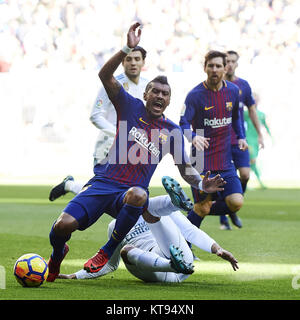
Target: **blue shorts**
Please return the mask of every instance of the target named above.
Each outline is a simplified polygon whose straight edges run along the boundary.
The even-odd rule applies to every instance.
[[[238,193],[243,194],[241,183],[239,178],[233,165],[232,164],[232,168],[222,171],[212,171],[210,176],[209,177],[211,178],[218,174],[220,174],[223,179],[227,182],[224,186],[224,190],[216,193],[212,194],[212,200],[223,200],[229,195],[234,193]],[[201,191],[192,187],[191,189],[192,191],[194,202],[195,203],[204,201],[208,194]],[[201,174],[202,178],[205,174],[205,172],[204,172]]]
[[[116,218],[123,205],[123,200],[130,186],[119,184],[113,181],[109,183],[100,180],[94,177],[84,187],[85,190],[81,192],[70,201],[63,211],[64,212],[69,214],[77,220],[79,224],[78,230],[84,230],[93,224],[101,217],[103,213],[106,213],[115,218]],[[146,210],[148,203],[148,199],[144,206],[144,210]],[[148,193],[148,190],[144,190]]]
[[[240,150],[238,146],[239,145],[232,145],[231,148],[232,152],[232,156],[233,162],[236,168],[236,169],[244,167],[250,167],[250,158],[248,149],[244,151]]]

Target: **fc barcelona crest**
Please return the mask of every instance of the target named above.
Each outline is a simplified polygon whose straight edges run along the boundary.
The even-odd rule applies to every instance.
[[[231,111],[233,107],[232,104],[232,102],[226,102],[226,106],[225,107],[227,111]]]
[[[167,142],[168,136],[166,134],[160,133],[159,138],[159,143],[161,144],[165,144]]]

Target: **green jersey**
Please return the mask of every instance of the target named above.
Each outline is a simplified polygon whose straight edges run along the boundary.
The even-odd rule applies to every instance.
[[[256,158],[258,154],[259,149],[258,140],[258,135],[256,130],[249,116],[249,113],[247,109],[244,112],[244,124],[246,132],[246,137],[249,148],[250,159]],[[271,137],[271,134],[268,126],[266,122],[266,117],[264,113],[258,110],[257,111],[257,116],[261,126],[264,126]]]
[[[249,116],[249,113],[247,109],[244,112],[244,122],[246,133],[246,137],[248,141],[254,142],[258,140],[258,135],[256,130]],[[257,117],[262,127],[263,125],[271,136],[270,131],[266,123],[266,117],[264,113],[258,110],[257,111]]]

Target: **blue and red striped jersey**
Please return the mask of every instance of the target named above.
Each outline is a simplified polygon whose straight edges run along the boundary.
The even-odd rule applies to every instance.
[[[159,119],[149,117],[143,102],[127,93],[122,87],[117,97],[112,101],[115,107],[117,114],[117,131],[115,140],[104,163],[94,167],[94,172],[96,176],[108,182],[112,181],[131,186],[140,186],[146,189],[155,170],[164,155],[170,153],[173,157],[175,164],[179,164],[189,162],[189,159],[185,152],[183,135],[180,127],[164,116]]]
[[[223,87],[218,91],[211,91],[204,81],[191,90],[188,94],[185,101],[185,110],[180,119],[180,126],[190,141],[196,134],[196,130],[200,129],[204,130],[204,137],[210,138],[209,143],[209,147],[204,152],[204,164],[203,172],[208,170],[215,171],[225,170],[231,167],[232,163],[231,148],[231,128],[233,127],[239,138],[245,138],[242,128],[239,116],[239,90],[237,86],[227,81],[223,80]],[[192,125],[192,135],[188,134],[190,129]],[[193,146],[192,151],[195,155],[195,147]]]
[[[244,106],[250,107],[255,104],[255,101],[252,95],[252,91],[250,86],[248,82],[245,80],[241,78],[237,78],[231,83],[233,83],[239,87],[239,99],[240,101],[239,106],[240,120],[241,118],[242,127],[244,135],[245,135],[244,116]],[[232,128],[231,144],[233,145],[238,144],[237,138],[235,133]]]

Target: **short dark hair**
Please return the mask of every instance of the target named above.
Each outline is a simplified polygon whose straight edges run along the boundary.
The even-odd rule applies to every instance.
[[[146,91],[147,93],[150,88],[152,83],[158,83],[166,85],[168,85],[170,89],[170,93],[171,92],[171,88],[168,82],[168,80],[166,76],[160,75],[156,77],[148,83],[145,89],[145,93]]]
[[[208,61],[212,59],[217,57],[221,57],[223,61],[223,65],[226,66],[226,60],[227,56],[226,53],[220,52],[221,51],[212,50],[208,52],[205,56],[204,66],[206,67]]]
[[[134,52],[135,51],[140,51],[142,56],[142,59],[145,60],[147,53],[147,52],[144,48],[140,46],[135,46],[137,47],[134,47],[132,51]]]
[[[225,53],[232,55],[233,54],[237,56],[237,59],[239,59],[239,55],[236,51],[232,50],[230,50]]]

